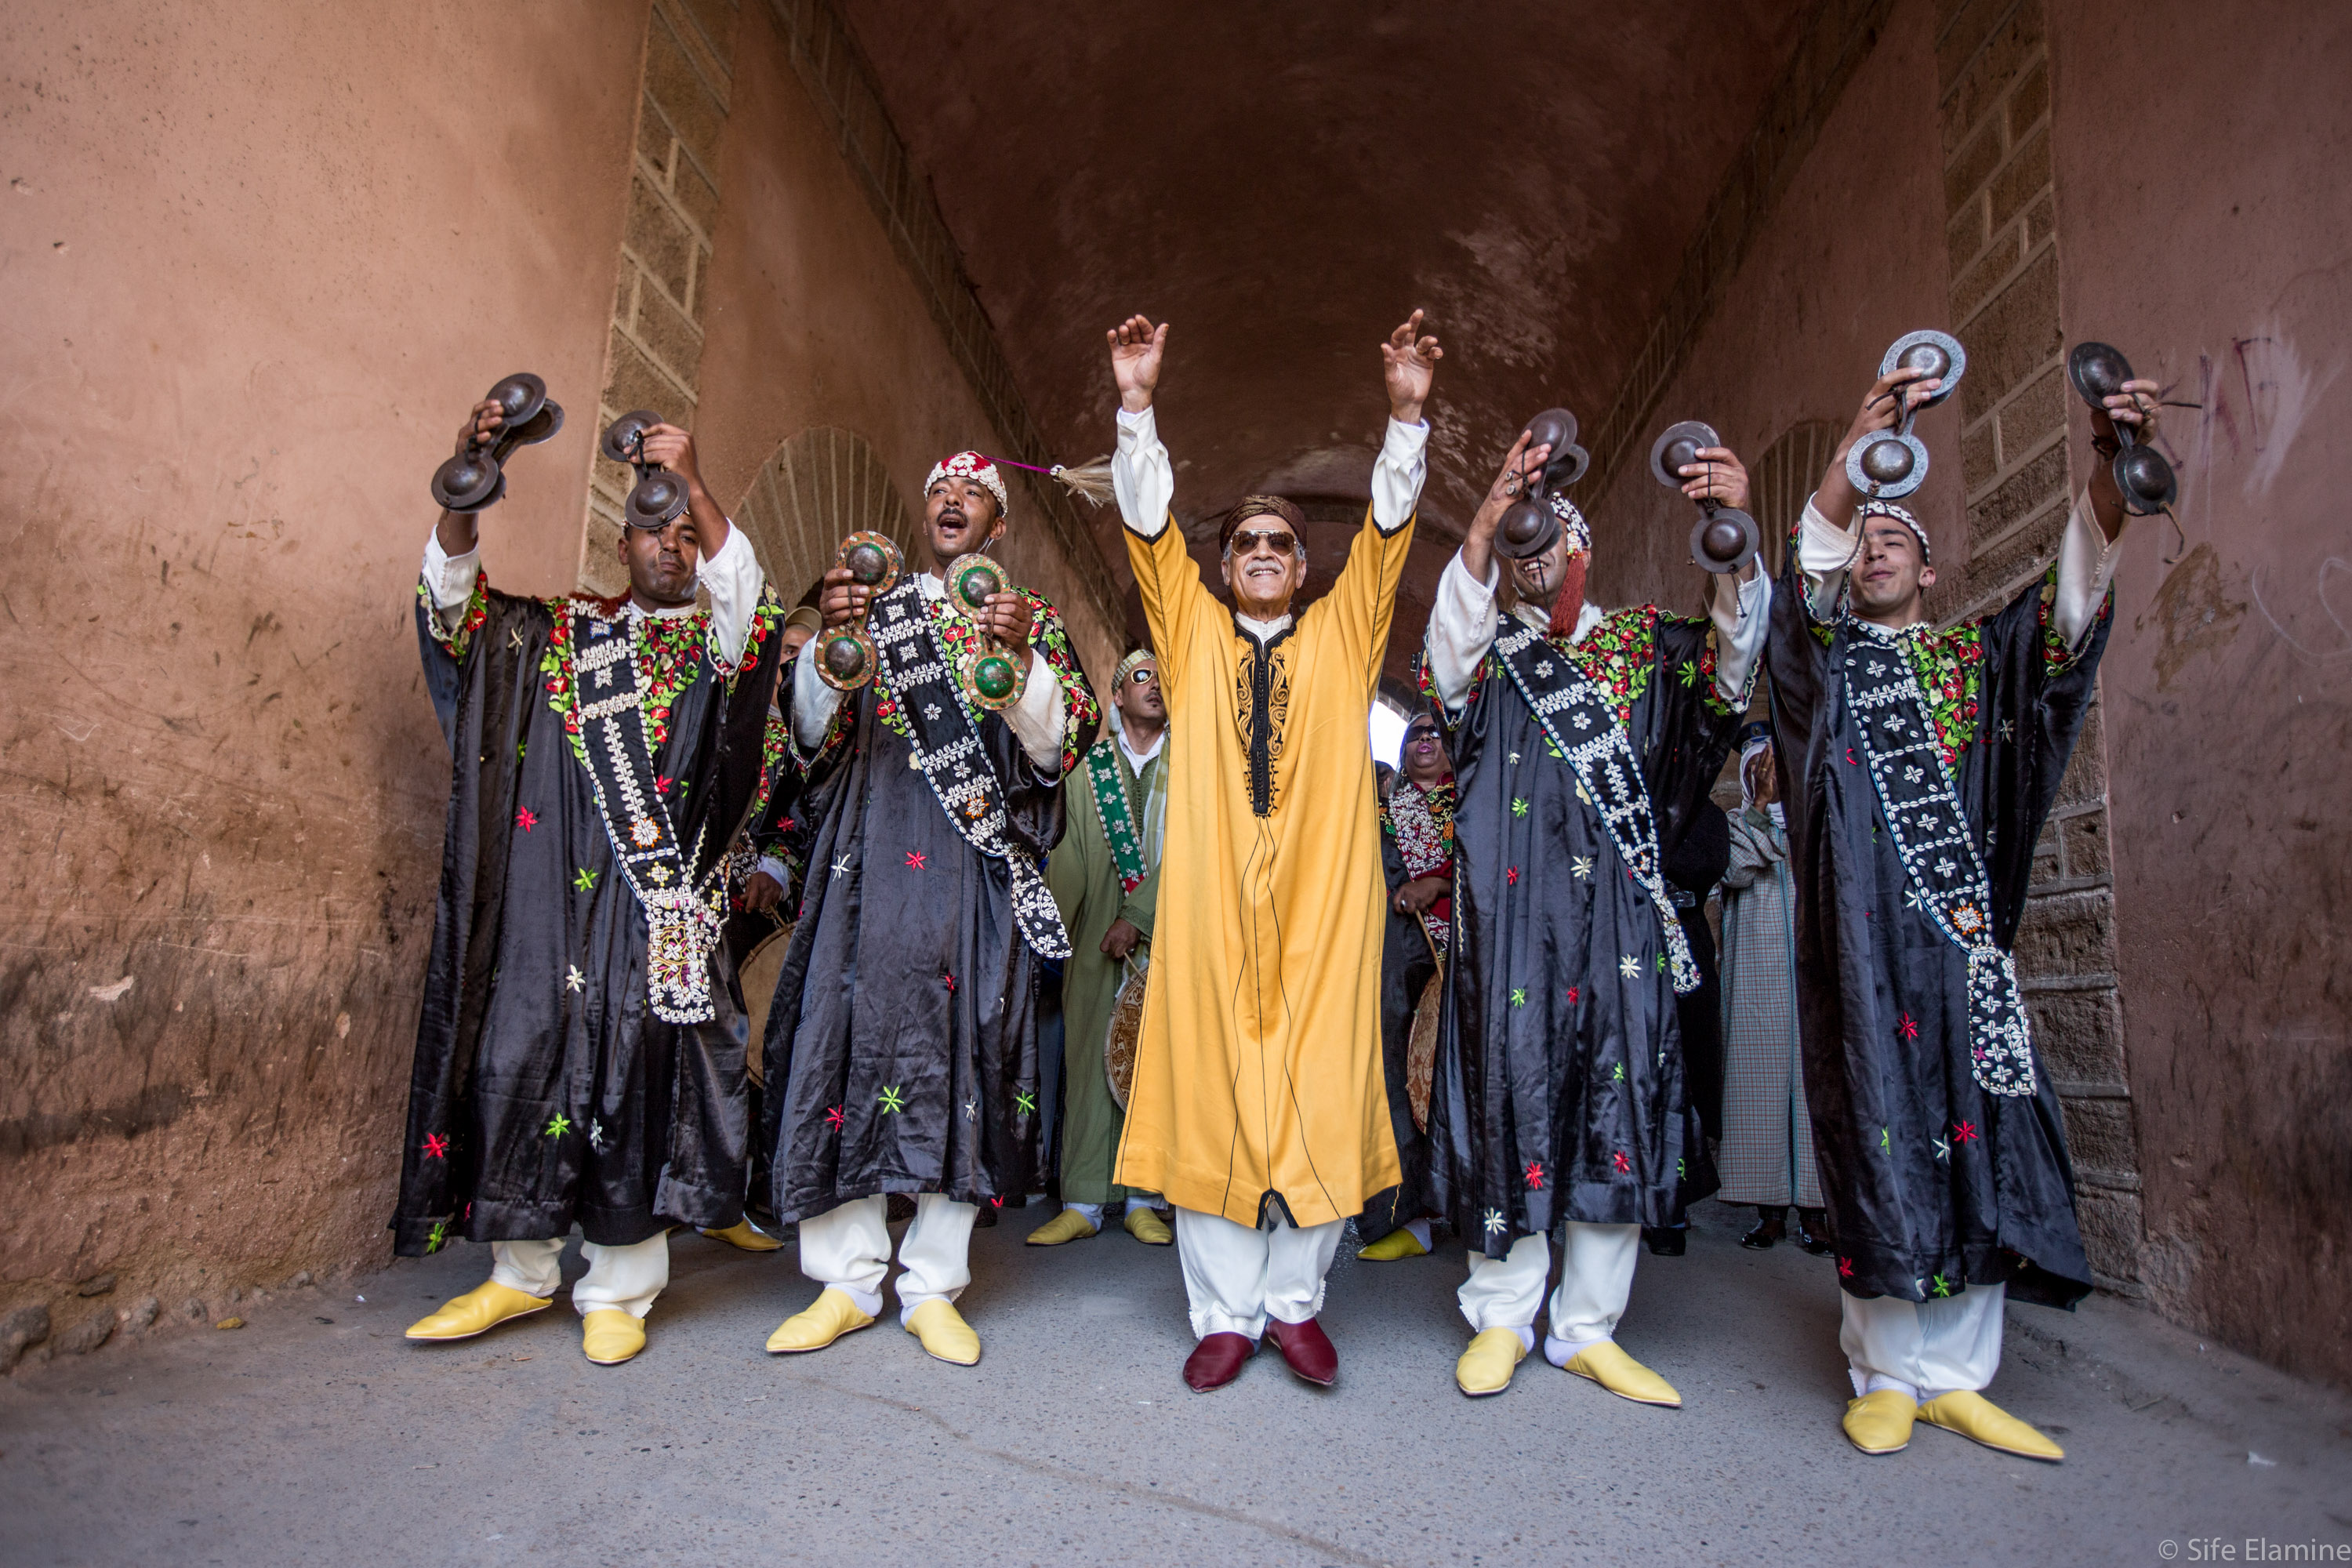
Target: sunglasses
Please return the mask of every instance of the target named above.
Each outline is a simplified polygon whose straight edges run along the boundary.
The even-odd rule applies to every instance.
[[[1129,678],[1132,683],[1139,686],[1156,679],[1156,669],[1148,667],[1136,668]]]
[[[1242,530],[1232,536],[1226,552],[1228,555],[1246,556],[1262,548],[1277,554],[1292,554],[1296,552],[1297,542],[1295,535],[1287,531]]]

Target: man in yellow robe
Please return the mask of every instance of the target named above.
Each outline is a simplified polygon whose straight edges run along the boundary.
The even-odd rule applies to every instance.
[[[1326,1386],[1336,1377],[1336,1354],[1316,1319],[1344,1221],[1400,1178],[1381,1056],[1380,975],[1386,905],[1367,727],[1425,466],[1423,409],[1441,351],[1417,312],[1381,346],[1391,416],[1363,527],[1332,589],[1295,618],[1290,608],[1307,570],[1299,509],[1278,497],[1246,497],[1223,521],[1221,574],[1235,601],[1230,611],[1207,590],[1171,511],[1174,472],[1150,408],[1169,328],[1136,317],[1108,333],[1121,408],[1113,476],[1169,714],[1169,802],[1144,1018],[1116,1182],[1164,1194],[1172,1205],[1197,1344],[1184,1369],[1187,1384],[1202,1393],[1232,1381],[1266,1334],[1297,1376]]]

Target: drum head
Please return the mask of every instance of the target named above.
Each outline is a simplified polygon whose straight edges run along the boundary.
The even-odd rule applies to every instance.
[[[1442,962],[1424,988],[1412,1017],[1406,1065],[1408,1097],[1416,1129],[1427,1132],[1439,1022],[1446,971]]]
[[[1149,959],[1139,956],[1129,961],[1129,975],[1117,994],[1104,1045],[1104,1065],[1110,1093],[1123,1112],[1128,1107],[1132,1086],[1147,984]]]

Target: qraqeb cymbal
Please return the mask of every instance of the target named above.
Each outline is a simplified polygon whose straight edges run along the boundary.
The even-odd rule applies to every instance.
[[[544,380],[533,373],[514,373],[497,383],[482,400],[498,405],[502,423],[499,431],[488,445],[462,437],[454,456],[439,465],[429,485],[434,500],[446,510],[459,512],[476,512],[496,503],[505,493],[503,465],[518,447],[547,441],[562,428],[564,416],[561,405],[549,399]]]
[[[1543,553],[1556,544],[1560,533],[1560,521],[1550,507],[1550,499],[1579,480],[1590,467],[1590,454],[1575,442],[1579,427],[1575,415],[1564,408],[1550,408],[1538,413],[1523,426],[1529,449],[1545,445],[1551,449],[1541,475],[1529,486],[1528,493],[1506,510],[1497,525],[1493,549],[1508,560],[1525,560]]]

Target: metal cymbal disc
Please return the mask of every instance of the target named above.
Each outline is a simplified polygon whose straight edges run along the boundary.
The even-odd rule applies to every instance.
[[[629,527],[655,531],[664,528],[688,508],[688,488],[677,476],[663,468],[646,471],[629,493],[624,510]]]
[[[1716,429],[1701,421],[1684,421],[1669,426],[1654,442],[1649,461],[1654,475],[1663,486],[1678,489],[1686,480],[1678,468],[1697,462],[1697,450],[1723,446]]]
[[[1907,433],[1883,431],[1855,444],[1847,456],[1846,469],[1849,481],[1859,492],[1871,499],[1894,500],[1915,492],[1924,481],[1929,465],[1927,446],[1916,437]]]
[[[444,461],[435,472],[430,486],[434,500],[446,510],[460,512],[477,510],[492,502],[503,479],[499,464],[488,450],[470,447]]]
[[[984,553],[969,552],[951,561],[946,572],[947,602],[951,610],[966,619],[977,618],[990,595],[1010,591],[1010,584],[1001,564]]]
[[[957,673],[963,690],[976,705],[986,710],[1001,710],[1017,704],[1025,690],[1027,661],[993,642],[984,641],[967,646],[958,658]]]
[[[903,558],[896,542],[883,533],[862,530],[845,536],[837,553],[836,563],[848,568],[855,582],[870,589],[877,596],[894,588],[903,570]]]
[[[2163,512],[2178,498],[2178,479],[2169,462],[2150,445],[2136,444],[2118,450],[2110,469],[2126,511],[2134,515],[2150,515]]]
[[[1571,441],[1565,447],[1556,448],[1545,469],[1543,479],[1546,493],[1560,490],[1572,485],[1581,479],[1589,469],[1591,458],[1588,450]]]
[[[1560,536],[1560,521],[1547,504],[1540,500],[1524,499],[1507,508],[1498,522],[1493,542],[1494,552],[1510,560],[1524,560],[1538,556],[1552,547]]]
[[[1738,509],[1720,506],[1710,514],[1701,517],[1693,528],[1690,543],[1693,561],[1711,574],[1723,574],[1741,570],[1758,552],[1761,540],[1760,529],[1750,514]]]
[[[537,416],[547,400],[547,389],[543,379],[532,373],[516,373],[502,379],[486,395],[486,400],[499,405],[504,426],[509,427],[527,423]]]
[[[636,437],[654,426],[663,423],[661,416],[652,410],[639,409],[623,415],[607,426],[600,438],[599,447],[604,456],[615,462],[627,463],[635,461]]]
[[[1916,368],[1941,381],[1937,391],[1916,406],[1922,409],[1937,405],[1949,397],[1958,385],[1967,369],[1967,352],[1957,338],[1937,330],[1921,330],[1904,334],[1890,346],[1883,359],[1879,373],[1882,378],[1904,368]]]
[[[817,652],[814,661],[821,680],[836,690],[854,690],[870,682],[879,654],[864,626],[852,623],[830,628],[820,634]]]
[[[2129,362],[2120,351],[2104,342],[2087,342],[2077,344],[2069,353],[2067,367],[2069,381],[2078,395],[2093,408],[2105,410],[2104,397],[2120,394],[2124,384],[2134,375]]]

